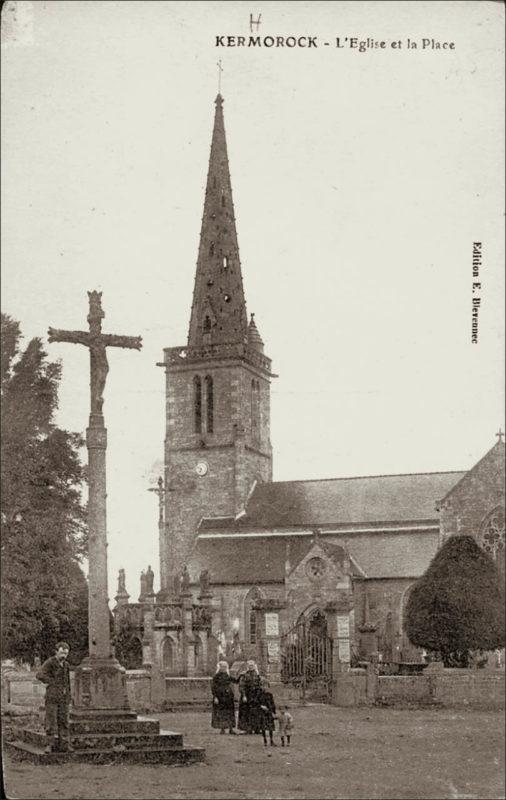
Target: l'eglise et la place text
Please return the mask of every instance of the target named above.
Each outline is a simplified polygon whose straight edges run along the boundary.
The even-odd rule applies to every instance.
[[[455,42],[424,38],[419,41],[408,39],[381,40],[370,37],[364,38],[356,36],[338,36],[325,41],[311,35],[293,36],[251,35],[247,36],[237,35],[215,35],[215,46],[228,48],[232,47],[261,48],[305,48],[314,49],[321,46],[355,50],[361,53],[371,50],[401,49],[442,50],[455,50]]]

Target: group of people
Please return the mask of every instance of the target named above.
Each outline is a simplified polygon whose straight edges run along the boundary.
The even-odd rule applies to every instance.
[[[266,747],[268,737],[271,745],[275,746],[274,738],[275,720],[278,720],[281,746],[290,746],[291,732],[293,728],[293,720],[287,705],[277,713],[274,699],[267,680],[261,678],[254,660],[246,663],[246,671],[236,678],[231,675],[227,661],[220,661],[211,684],[213,698],[212,717],[212,727],[220,729],[220,733],[224,734],[227,728],[230,734],[237,734],[236,727],[244,734],[261,734]],[[68,719],[71,694],[69,666],[67,662],[70,648],[67,642],[61,641],[56,645],[55,655],[46,660],[35,676],[46,685],[45,710],[45,723],[47,738],[47,752],[67,752],[71,750]],[[238,685],[239,704],[236,724],[236,707],[234,685]]]
[[[260,677],[255,661],[247,661],[246,671],[236,678],[231,675],[227,661],[220,661],[212,681],[211,689],[213,697],[212,718],[211,723],[213,728],[218,728],[223,735],[228,728],[229,734],[236,734],[236,710],[234,684],[238,684],[238,704],[237,729],[244,734],[261,734],[266,747],[268,737],[271,746],[275,746],[274,738],[275,720],[278,720],[281,746],[290,746],[291,734],[293,727],[293,719],[286,705],[278,713],[268,681]]]

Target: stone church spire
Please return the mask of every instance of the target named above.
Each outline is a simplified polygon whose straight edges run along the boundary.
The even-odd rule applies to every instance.
[[[215,102],[216,106],[205,197],[188,340],[188,346],[194,348],[208,345],[248,343],[248,323],[243,288],[233,204],[223,114],[223,97],[218,93]]]

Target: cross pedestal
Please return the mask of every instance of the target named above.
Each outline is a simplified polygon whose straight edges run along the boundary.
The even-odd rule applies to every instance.
[[[107,435],[102,414],[91,414],[86,436],[89,468],[89,489],[88,512],[89,536],[89,654],[75,671],[73,705],[76,710],[94,709],[129,710],[125,670],[113,656],[110,639],[110,630],[107,588],[106,495],[106,459]]]

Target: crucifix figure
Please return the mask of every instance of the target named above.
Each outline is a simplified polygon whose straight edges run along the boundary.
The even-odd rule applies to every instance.
[[[140,350],[142,346],[141,337],[135,337],[103,334],[101,330],[102,320],[105,316],[101,304],[101,292],[93,291],[88,293],[89,301],[89,313],[87,317],[89,325],[89,331],[71,331],[49,328],[48,335],[49,343],[56,342],[78,343],[88,347],[90,351],[90,375],[91,415],[102,415],[103,396],[109,367],[106,354],[106,347],[110,346]]]

